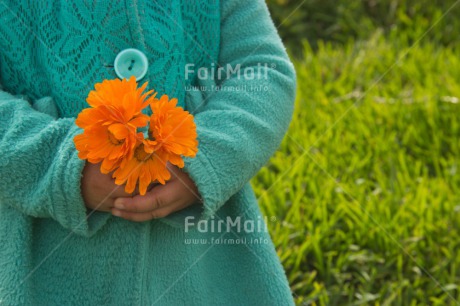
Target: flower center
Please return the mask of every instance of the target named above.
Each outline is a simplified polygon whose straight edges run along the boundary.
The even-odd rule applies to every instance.
[[[144,148],[144,144],[141,144],[135,149],[134,156],[139,162],[145,162],[155,153],[149,153],[145,152]]]
[[[155,136],[154,136],[152,131],[149,129],[148,134],[148,138],[153,141],[157,141],[156,140]]]
[[[108,138],[109,140],[112,144],[117,146],[122,144],[126,141],[124,139],[120,140],[115,137],[110,131],[106,131],[108,132]]]

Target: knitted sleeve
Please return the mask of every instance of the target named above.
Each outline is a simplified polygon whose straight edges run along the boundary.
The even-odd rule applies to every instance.
[[[80,191],[81,172],[85,162],[78,158],[73,142],[73,137],[80,132],[73,119],[55,119],[50,115],[34,110],[28,102],[0,90],[0,177],[2,181],[0,185],[0,205],[8,205],[27,215],[43,218],[52,218],[58,222],[64,227],[80,235],[91,236],[102,226],[110,215],[105,213],[96,212],[87,217],[87,212]]]
[[[207,97],[197,106],[195,114],[199,144],[199,152],[196,158],[186,160],[185,170],[195,182],[203,199],[204,211],[202,218],[206,219],[215,213],[228,199],[245,185],[269,159],[279,145],[287,129],[292,115],[295,92],[295,72],[279,37],[263,0],[235,0],[221,2],[221,42],[219,64],[224,70],[225,77],[215,81],[220,88]],[[230,68],[232,72],[229,76],[225,74]],[[241,73],[235,73],[238,66]],[[265,63],[269,69],[259,69],[265,67]],[[245,70],[247,77],[242,76]]]

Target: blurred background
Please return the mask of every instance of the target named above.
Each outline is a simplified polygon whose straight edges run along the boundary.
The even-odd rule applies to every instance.
[[[293,121],[280,149],[252,181],[264,215],[277,217],[267,224],[286,272],[297,303],[301,305],[460,305],[460,299],[460,12],[460,1],[394,0],[267,0],[273,19],[296,67],[298,88]]]

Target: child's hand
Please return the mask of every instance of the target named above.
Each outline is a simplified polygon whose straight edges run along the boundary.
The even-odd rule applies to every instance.
[[[81,190],[83,198],[87,208],[94,210],[110,212],[113,205],[114,200],[119,197],[127,197],[132,195],[124,192],[124,186],[115,185],[115,181],[111,176],[111,174],[104,174],[100,172],[100,164],[92,164],[87,162],[82,172],[83,176],[81,182]]]
[[[156,218],[162,218],[172,213],[185,208],[195,203],[200,201],[199,193],[195,184],[187,174],[176,167],[169,165],[168,168],[171,173],[171,179],[164,185],[159,184],[154,187],[143,196],[139,195],[132,197],[126,197],[120,196],[114,203],[115,208],[112,209],[112,214],[128,220],[139,222],[146,221]]]

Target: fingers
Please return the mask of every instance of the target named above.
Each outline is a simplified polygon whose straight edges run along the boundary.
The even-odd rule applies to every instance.
[[[159,185],[155,187],[150,191],[143,196],[137,195],[131,198],[127,197],[117,198],[114,202],[114,208],[121,210],[128,212],[133,212],[138,213],[147,212],[160,209],[172,204],[180,200],[181,198],[176,189],[174,182],[172,182],[165,185]]]
[[[132,198],[119,198],[114,203],[115,208],[111,210],[113,215],[132,221],[141,222],[153,219],[165,217],[172,213],[188,206],[188,203],[183,200],[180,193],[177,189],[176,182],[171,182],[165,185],[160,185],[154,188],[144,196],[136,196]]]
[[[165,217],[174,212],[178,210],[174,205],[171,205],[160,209],[154,210],[147,212],[140,212],[142,213],[120,210],[116,209],[112,209],[112,214],[118,217],[124,218],[124,219],[137,222],[141,222],[148,221],[154,219],[161,218]]]
[[[173,179],[172,179],[164,185],[156,185],[143,196],[137,195],[133,197],[120,197],[115,199],[112,214],[128,220],[140,222],[150,220],[156,218],[162,218],[176,211],[183,209],[196,202],[200,201],[197,187],[187,174],[175,168]]]

